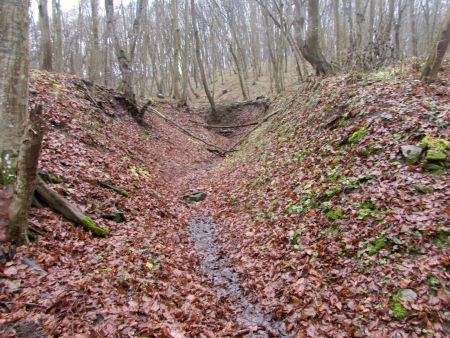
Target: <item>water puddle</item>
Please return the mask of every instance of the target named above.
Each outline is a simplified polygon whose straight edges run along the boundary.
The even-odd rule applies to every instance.
[[[202,270],[207,276],[207,280],[212,286],[221,301],[228,302],[237,315],[238,324],[244,328],[241,334],[247,337],[289,337],[286,333],[284,323],[274,320],[270,314],[264,313],[259,305],[251,302],[245,294],[244,290],[241,285],[239,275],[232,268],[228,258],[217,242],[218,232],[218,227],[210,217],[198,216],[190,220],[189,234],[194,243],[195,250],[202,259]]]

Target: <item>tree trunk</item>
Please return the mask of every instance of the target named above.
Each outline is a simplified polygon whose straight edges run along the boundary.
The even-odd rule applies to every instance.
[[[180,31],[178,23],[178,0],[172,0],[171,9],[172,21],[173,43],[172,78],[173,84],[173,88],[172,92],[174,100],[179,100],[180,98],[179,86],[180,78],[179,66],[180,44]]]
[[[62,32],[61,13],[60,0],[52,0],[53,16],[53,22],[55,41],[54,39],[55,62],[55,71],[59,72],[63,72],[64,68],[63,59],[63,53]]]
[[[121,46],[118,38],[114,23],[114,5],[113,0],[105,0],[105,5],[107,21],[107,25],[112,36],[115,51],[122,77],[122,85],[124,93],[124,97],[128,104],[131,115],[132,115],[139,124],[143,123],[143,117],[137,106],[136,99],[133,88],[133,77],[132,66],[134,59],[136,45],[140,30],[140,20],[143,13],[146,10],[147,0],[139,0],[136,11],[136,17],[133,26],[133,34],[131,38],[130,49],[129,51],[130,59],[128,58],[126,50]]]
[[[424,82],[432,82],[437,79],[437,75],[443,59],[448,48],[450,40],[450,14],[448,14],[445,22],[444,27],[437,40],[436,45],[432,50],[423,69],[422,74],[422,78]],[[450,13],[450,7],[449,5],[447,13]]]
[[[411,41],[412,55],[415,57],[419,56],[418,55],[418,43],[417,32],[416,23],[415,4],[415,0],[409,0],[409,9],[411,36]]]
[[[394,31],[394,38],[395,46],[394,44],[395,50],[395,58],[396,60],[400,60],[401,56],[400,35],[401,26],[404,7],[402,7],[402,0],[397,0],[397,20],[395,24]]]
[[[319,15],[319,0],[308,0],[308,26],[307,35],[305,41],[301,37],[301,33],[303,29],[302,18],[298,17],[300,14],[300,5],[298,1],[296,3],[296,29],[298,45],[304,57],[315,69],[317,75],[328,73],[332,68],[325,58],[320,47],[319,38],[319,28],[320,24]]]
[[[45,70],[52,71],[52,49],[50,33],[50,29],[48,11],[48,4],[47,0],[39,0],[39,7],[38,5],[39,13],[39,19],[41,35],[41,41],[40,45],[41,51],[41,68]]]
[[[209,89],[205,72],[204,66],[202,61],[201,52],[200,40],[197,25],[195,2],[194,0],[191,0],[191,9],[192,23],[194,32],[195,44],[195,50],[197,62],[200,73],[201,78],[205,93],[210,104],[211,110],[211,120],[217,120],[216,112],[216,108],[215,104],[214,99]]]
[[[180,102],[181,106],[187,105],[189,80],[188,75],[189,77],[189,67],[188,63],[189,51],[189,1],[185,0],[184,5],[184,47],[183,51],[182,70],[183,74],[182,91],[182,96]]]
[[[28,115],[27,105],[28,93],[28,73],[29,61],[28,0],[19,0],[17,1],[0,1],[0,8],[0,123],[0,203],[7,211],[12,199],[13,187],[17,180],[18,157],[24,125]],[[10,214],[3,213],[0,223],[9,228],[10,224]],[[17,238],[8,237],[19,244],[23,241],[20,233]],[[9,229],[0,229],[4,233],[9,233]],[[16,223],[20,228],[25,224]],[[23,183],[23,175],[19,179]],[[23,168],[19,168],[23,174]]]
[[[98,0],[91,0],[91,5],[92,27],[92,38],[90,48],[89,71],[89,79],[93,82],[97,82],[99,78],[99,40],[98,5]]]
[[[28,213],[31,206],[33,196],[35,189],[38,163],[44,131],[44,125],[41,114],[42,112],[42,106],[37,106],[30,114],[30,119],[25,130],[19,152],[18,162],[17,179],[13,199],[9,209],[9,217],[8,238],[10,242],[16,245],[22,245],[28,243],[27,229],[28,231],[27,223]]]
[[[336,0],[334,1],[333,2],[334,24],[335,34],[335,55],[337,64],[341,64],[341,38],[340,23],[339,4],[340,0]]]

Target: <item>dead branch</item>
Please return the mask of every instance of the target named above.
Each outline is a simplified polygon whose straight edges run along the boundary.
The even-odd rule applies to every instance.
[[[233,151],[235,148],[244,142],[252,132],[259,128],[262,124],[272,117],[277,114],[282,110],[279,109],[274,111],[262,119],[258,124],[245,134],[245,136],[240,139],[236,144],[231,147],[228,151],[229,152]]]
[[[154,108],[150,106],[147,106],[148,110],[152,111],[155,114],[160,117],[173,126],[178,129],[185,134],[194,139],[201,142],[210,147],[217,149],[225,153],[228,151],[217,146],[207,142],[195,135],[175,122],[171,120]]]

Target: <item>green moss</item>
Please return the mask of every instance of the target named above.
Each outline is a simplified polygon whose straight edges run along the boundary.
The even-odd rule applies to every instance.
[[[385,247],[386,246],[388,241],[386,237],[385,238],[384,236],[377,239],[369,245],[367,252],[371,256],[375,254]]]
[[[59,184],[64,182],[64,181],[63,177],[56,175],[49,175],[50,183]]]
[[[82,223],[83,227],[91,231],[94,236],[104,237],[108,235],[109,233],[109,229],[108,227],[102,228],[97,225],[91,218],[85,215],[82,219]]]
[[[430,149],[427,151],[426,160],[433,162],[445,161],[447,158],[447,156],[445,152],[436,150],[434,149]]]
[[[368,131],[369,130],[365,127],[362,127],[356,131],[349,137],[348,142],[351,143],[357,143],[361,140],[367,135]]]
[[[450,232],[448,229],[442,228],[433,236],[432,242],[437,246],[443,249],[449,245],[450,241]]]
[[[342,190],[343,189],[339,186],[338,186],[331,188],[326,191],[325,192],[325,196],[329,198],[333,197],[334,196],[339,194]]]
[[[450,150],[450,143],[448,140],[431,136],[425,136],[421,141],[418,146],[421,147],[425,149],[429,149],[440,152],[444,152],[448,150]]]
[[[343,216],[343,210],[340,208],[338,208],[334,210],[329,210],[331,211],[327,212],[327,216],[330,220],[335,221]]]
[[[390,303],[389,304],[390,309],[392,310],[394,319],[399,320],[401,320],[405,318],[409,315],[409,311],[403,306],[400,300],[401,300],[401,294],[399,290],[393,297]]]

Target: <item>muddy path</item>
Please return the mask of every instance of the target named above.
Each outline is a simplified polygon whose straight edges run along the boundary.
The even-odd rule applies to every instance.
[[[196,216],[190,219],[188,232],[196,253],[198,254],[201,260],[201,269],[205,276],[204,282],[208,283],[212,288],[216,294],[220,302],[229,306],[236,315],[237,324],[243,328],[232,335],[244,335],[248,337],[287,337],[285,327],[283,322],[274,320],[270,314],[264,312],[258,303],[252,301],[251,295],[247,294],[241,285],[240,276],[234,271],[225,251],[221,247],[217,241],[219,234],[219,225],[215,223],[211,217],[203,216]]]

